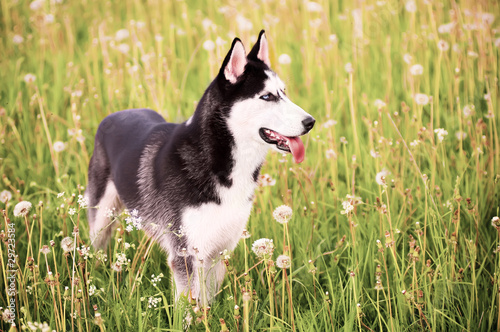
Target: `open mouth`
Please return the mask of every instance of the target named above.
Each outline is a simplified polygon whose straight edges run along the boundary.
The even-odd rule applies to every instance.
[[[303,143],[298,136],[294,137],[290,137],[280,134],[275,131],[265,128],[261,128],[259,131],[260,136],[266,143],[270,144],[274,144],[278,149],[292,154],[296,163],[301,163],[304,159],[305,155],[305,151]]]

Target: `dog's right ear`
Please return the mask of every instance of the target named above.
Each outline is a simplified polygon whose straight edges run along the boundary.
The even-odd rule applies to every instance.
[[[242,75],[244,71],[247,60],[245,50],[243,44],[239,38],[235,38],[233,42],[230,50],[225,58],[219,74],[224,76],[229,82],[233,84],[237,81],[238,77]]]

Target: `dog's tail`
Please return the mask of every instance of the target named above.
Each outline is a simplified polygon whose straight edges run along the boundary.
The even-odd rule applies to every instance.
[[[89,205],[88,210],[88,219],[90,231],[90,238],[93,245],[96,249],[104,248],[107,244],[114,228],[114,216],[120,212],[123,206],[119,197],[115,186],[110,176],[110,165],[104,149],[100,143],[98,137],[96,139],[94,151],[89,165],[88,184],[85,195]]]

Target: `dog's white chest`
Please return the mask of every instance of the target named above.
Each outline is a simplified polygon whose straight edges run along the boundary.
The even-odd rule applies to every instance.
[[[223,197],[221,204],[211,203],[207,203],[195,208],[188,208],[184,209],[182,217],[182,223],[189,247],[187,251],[191,252],[196,246],[199,258],[212,258],[225,249],[231,251],[235,248],[241,237],[242,233],[245,228],[251,212],[252,206],[251,194],[253,193],[253,187],[249,194],[245,195],[235,192],[231,198],[231,189]]]

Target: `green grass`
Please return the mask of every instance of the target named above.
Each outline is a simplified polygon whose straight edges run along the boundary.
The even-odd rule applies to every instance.
[[[335,2],[319,1],[321,12],[309,11],[305,1],[234,2],[234,8],[216,0],[204,2],[184,1],[46,1],[38,3],[0,0],[0,189],[12,193],[11,201],[0,203],[3,210],[0,283],[7,290],[11,270],[15,270],[16,296],[0,291],[0,306],[6,309],[13,300],[17,329],[45,322],[56,331],[97,330],[119,331],[182,330],[184,312],[194,309],[187,302],[175,304],[165,254],[140,231],[124,232],[125,216],[117,216],[122,225],[105,253],[62,252],[61,240],[69,236],[80,249],[90,245],[85,209],[76,202],[87,183],[87,170],[97,126],[106,115],[126,108],[147,107],[158,110],[169,121],[178,122],[189,118],[208,83],[214,78],[234,36],[242,39],[248,51],[261,28],[267,29],[272,66],[286,83],[289,97],[317,119],[317,125],[306,139],[306,160],[299,165],[272,152],[262,170],[276,180],[275,185],[259,187],[248,226],[251,237],[241,242],[229,259],[224,288],[209,309],[200,308],[189,330],[223,331],[222,318],[229,330],[364,331],[500,331],[500,257],[498,251],[500,232],[492,224],[492,218],[500,214],[499,69],[500,44],[499,5],[497,1],[417,2],[415,13],[396,1]],[[285,271],[257,258],[249,248],[259,238],[273,238],[275,247],[273,260],[286,251],[292,258],[291,268]],[[283,203],[293,208],[293,216],[286,228],[273,220],[272,211]],[[14,208],[19,201],[30,201],[34,206],[26,217],[14,217]],[[9,268],[8,233],[15,228],[15,264]],[[121,272],[111,268],[122,252],[127,256]],[[418,92],[432,97],[428,104],[419,106],[414,97]],[[457,25],[448,33],[439,33],[440,26],[453,21]],[[377,173],[386,168],[385,185],[376,183]],[[413,64],[422,64],[423,74],[412,75],[410,69]],[[129,36],[118,42],[116,31],[127,28]],[[205,40],[220,41],[212,51],[204,48]],[[279,64],[280,54],[289,54],[291,64]],[[441,143],[435,130],[440,127],[448,131]],[[494,14],[494,21],[487,25],[481,12]],[[354,200],[357,206],[346,214],[340,213]],[[59,152],[53,147],[56,141],[64,142],[65,149]],[[0,330],[9,331],[10,324],[2,320]],[[439,40],[447,41],[448,49],[438,48]],[[165,276],[156,283],[152,279],[161,273]],[[37,79],[26,83],[29,72]]]

